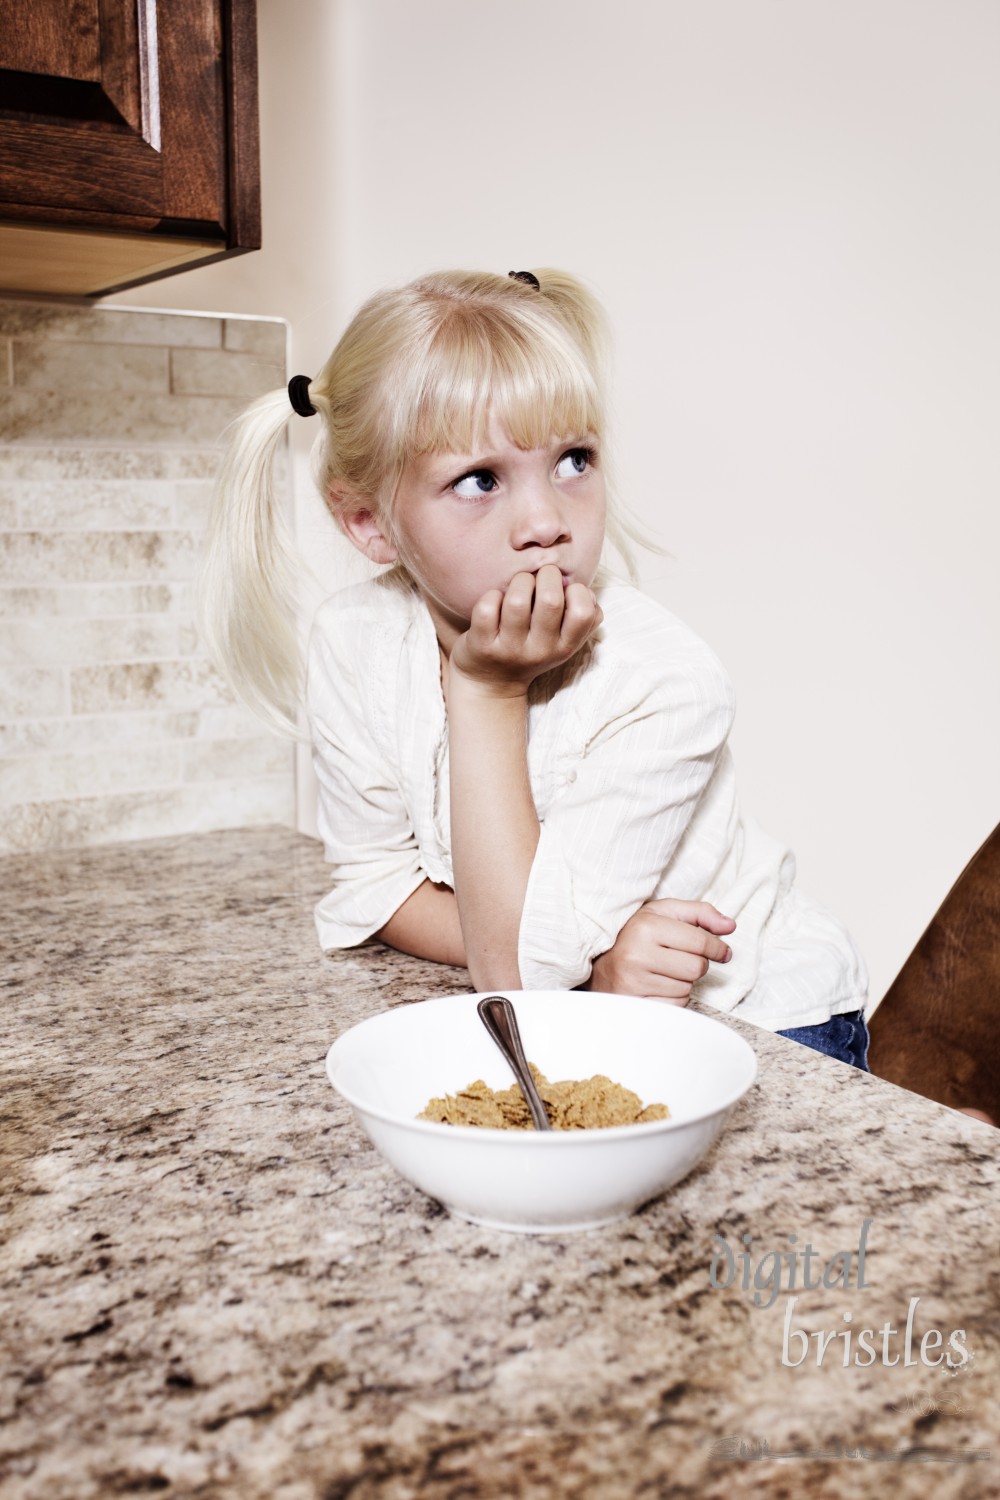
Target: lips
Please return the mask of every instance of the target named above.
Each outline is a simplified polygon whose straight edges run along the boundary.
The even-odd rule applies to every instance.
[[[550,563],[542,563],[535,567],[524,570],[531,573],[532,576],[536,576],[541,571],[542,567],[549,566],[558,566],[558,564]],[[565,588],[572,580],[572,574],[560,568],[560,574],[563,584]]]

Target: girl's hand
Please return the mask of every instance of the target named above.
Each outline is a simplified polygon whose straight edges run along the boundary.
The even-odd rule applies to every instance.
[[[595,960],[586,989],[662,998],[683,1006],[687,1003],[693,986],[707,972],[710,962],[728,962],[733,953],[719,935],[733,932],[737,923],[706,902],[667,899],[646,902],[624,925],[613,947]]]
[[[564,588],[561,571],[550,563],[536,573],[518,573],[504,592],[493,590],[480,597],[473,609],[469,629],[457,639],[450,655],[450,672],[486,688],[491,696],[522,696],[535,678],[572,657],[599,625],[604,615],[590,588],[574,581]]]

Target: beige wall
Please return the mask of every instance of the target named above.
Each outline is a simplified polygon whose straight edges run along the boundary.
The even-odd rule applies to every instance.
[[[1000,9],[974,0],[516,0],[495,8],[462,0],[260,0],[266,249],[258,256],[177,277],[128,300],[287,316],[295,365],[313,369],[348,310],[374,287],[444,263],[514,267],[562,263],[590,280],[606,301],[618,332],[618,465],[623,493],[658,530],[672,557],[647,561],[645,586],[699,629],[727,663],[741,700],[735,741],[746,809],[798,850],[802,884],[844,914],[867,953],[878,998],[966,859],[998,819],[997,552],[1000,219],[995,192],[1000,116],[995,77]]]

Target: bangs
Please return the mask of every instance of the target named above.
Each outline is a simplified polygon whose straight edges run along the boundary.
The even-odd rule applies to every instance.
[[[406,457],[446,451],[471,454],[485,445],[491,420],[499,424],[517,447],[527,451],[543,445],[553,437],[603,435],[603,405],[597,380],[581,350],[565,329],[539,316],[511,316],[508,308],[464,306],[443,320],[429,344],[412,389],[409,432],[399,434]]]

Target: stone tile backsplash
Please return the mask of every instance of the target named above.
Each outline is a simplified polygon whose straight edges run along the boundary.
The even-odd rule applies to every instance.
[[[271,822],[294,824],[294,751],[239,706],[200,652],[194,618],[194,586],[223,427],[247,400],[285,380],[285,325],[280,322],[0,300],[0,850],[7,852],[82,845]]]

